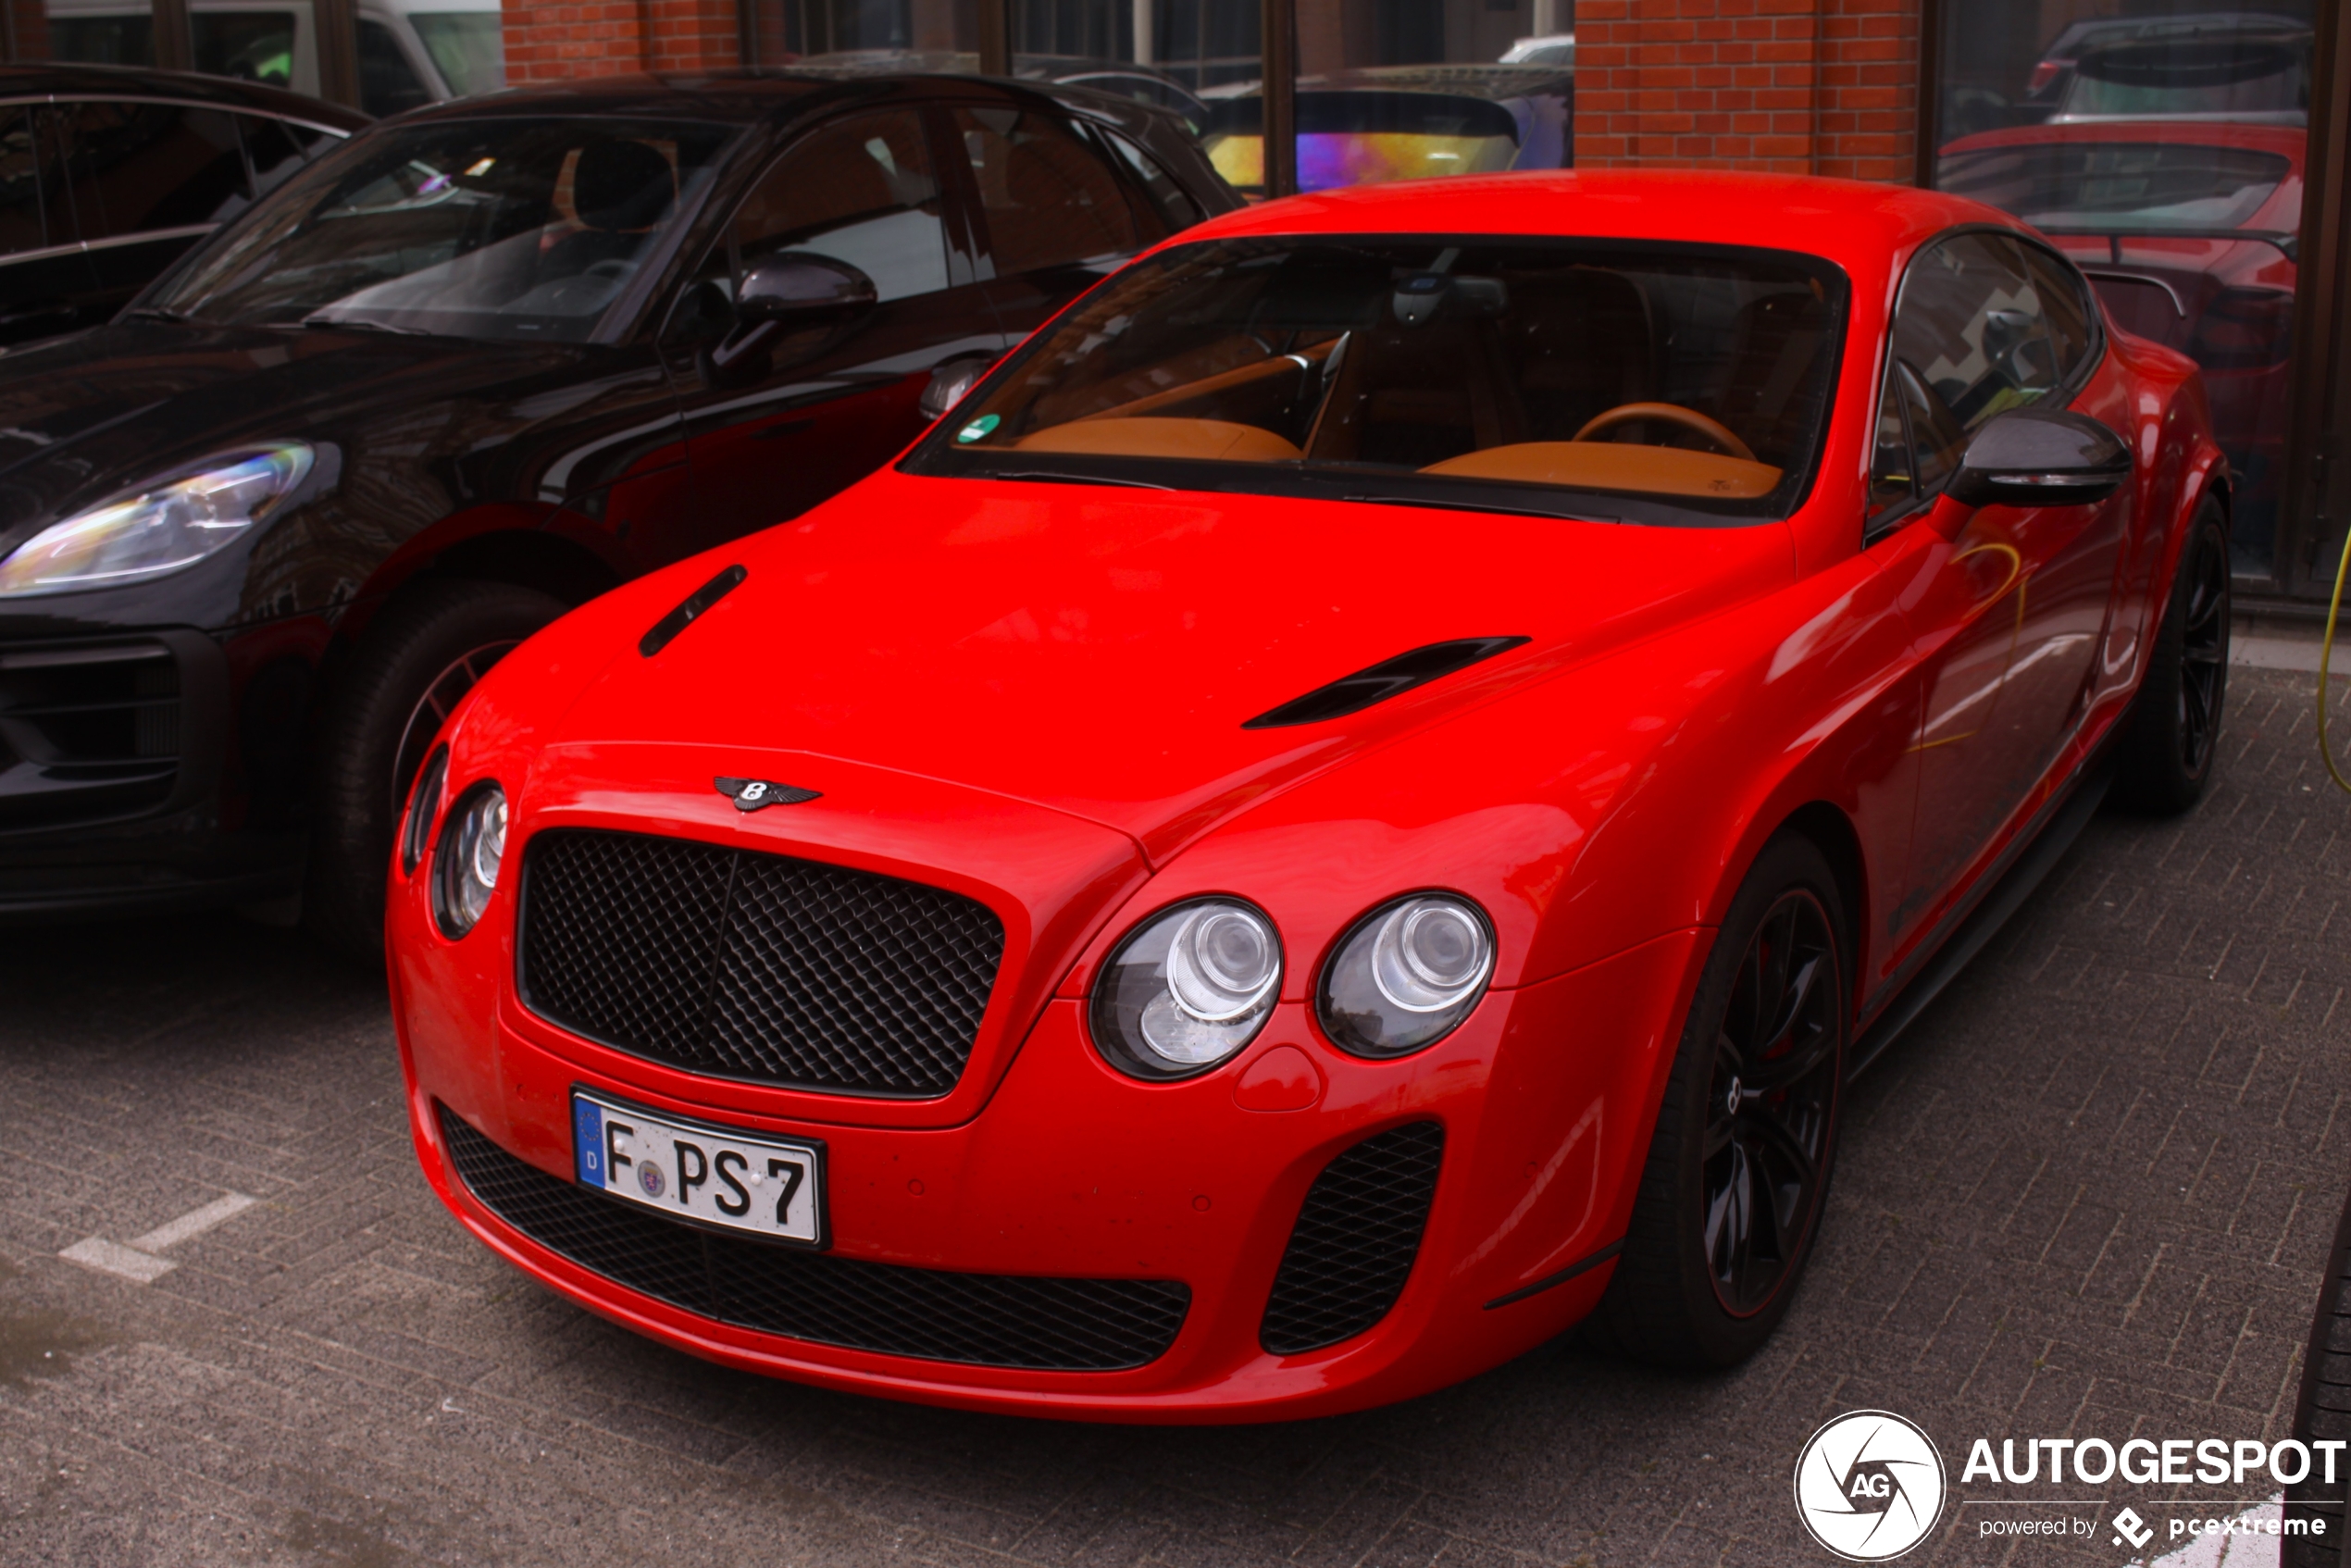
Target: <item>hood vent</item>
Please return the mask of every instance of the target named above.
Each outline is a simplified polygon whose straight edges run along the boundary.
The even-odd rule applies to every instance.
[[[740,564],[730,566],[692,593],[646,632],[639,643],[641,655],[649,659],[665,648],[673,639],[747,578],[747,569]]]
[[[1528,636],[1501,636],[1448,641],[1417,648],[1335,680],[1246,721],[1243,728],[1257,729],[1316,723],[1348,716],[1532,641]]]

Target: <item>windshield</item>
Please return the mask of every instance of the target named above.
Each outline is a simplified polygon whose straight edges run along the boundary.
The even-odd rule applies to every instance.
[[[464,96],[497,90],[504,86],[502,13],[496,10],[474,11],[410,12],[408,19],[454,95]]]
[[[583,342],[641,265],[661,254],[732,131],[706,125],[564,118],[442,122],[370,131],[280,191],[146,305],[201,321],[270,326],[329,325],[426,332],[475,339]]]
[[[1078,304],[916,450],[910,471],[1312,494],[1676,523],[1783,516],[1803,494],[1820,444],[1845,310],[1845,279],[1829,262],[1785,253],[1580,239],[1244,239],[1177,247],[1133,266]]]

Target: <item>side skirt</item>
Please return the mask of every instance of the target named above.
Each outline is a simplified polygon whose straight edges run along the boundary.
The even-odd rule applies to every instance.
[[[1933,955],[1859,1039],[1847,1069],[1847,1082],[1856,1081],[1993,939],[2061,859],[2104,801],[2114,777],[2114,748],[2109,738],[2076,774],[2070,789],[2045,805],[2035,825],[2011,847],[2009,864],[1991,880],[1989,891],[1972,906],[1948,918],[1949,932],[1932,948]]]

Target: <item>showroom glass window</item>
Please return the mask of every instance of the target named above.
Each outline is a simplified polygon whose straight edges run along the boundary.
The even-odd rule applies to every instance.
[[[1944,7],[1937,97],[1930,110],[1937,186],[2016,212],[2053,238],[2088,278],[2117,326],[2185,353],[2202,366],[2217,433],[2236,474],[2233,533],[2238,571],[2266,577],[2279,569],[2278,533],[2312,43],[2309,0],[2262,0],[2258,8],[2217,9],[2207,1],[1988,0],[1986,6]]]

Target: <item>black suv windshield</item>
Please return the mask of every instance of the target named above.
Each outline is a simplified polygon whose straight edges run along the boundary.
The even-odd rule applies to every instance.
[[[416,331],[478,339],[578,342],[587,338],[641,264],[661,254],[733,131],[707,125],[575,118],[438,122],[369,132],[286,187],[193,262],[146,307],[205,322],[283,326],[327,325]]]
[[[999,378],[960,406],[909,461],[909,471],[977,477],[1061,478],[1688,523],[1782,517],[1803,497],[1822,441],[1847,300],[1844,275],[1825,260],[1787,253],[1587,240],[1349,238],[1242,239],[1177,247],[1126,269],[1077,305]]]

